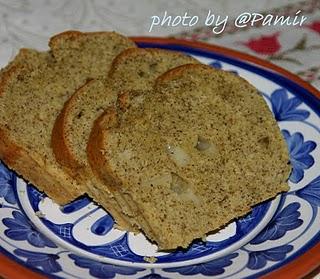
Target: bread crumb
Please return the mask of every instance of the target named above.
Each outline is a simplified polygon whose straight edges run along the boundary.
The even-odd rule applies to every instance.
[[[46,216],[43,212],[39,211],[37,211],[36,210],[35,215],[40,218],[44,218]]]
[[[43,196],[41,196],[40,203],[43,204],[45,199],[45,197]]]
[[[146,256],[142,259],[144,259],[144,261],[151,263],[155,263],[157,260],[157,258],[153,256]]]

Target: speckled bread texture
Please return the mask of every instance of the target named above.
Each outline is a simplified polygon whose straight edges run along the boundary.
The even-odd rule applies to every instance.
[[[200,64],[200,62],[194,58],[185,54],[178,52],[168,50],[152,48],[146,49],[136,48],[138,49],[128,49],[124,51],[114,59],[114,60],[109,73],[109,78],[117,91],[122,93],[130,91],[141,91],[143,92],[151,90],[157,77],[171,69],[186,64]]]
[[[55,120],[68,97],[89,79],[105,76],[109,69],[113,58],[122,51],[127,48],[135,46],[133,42],[126,38],[115,33],[84,33],[73,31],[69,31],[58,35],[50,40],[51,52],[38,52],[34,50],[22,50],[15,60],[2,72],[0,90],[0,157],[6,164],[46,193],[58,203],[63,204],[77,197],[87,191],[79,183],[64,171],[56,161],[51,148],[51,133]]]
[[[65,104],[56,121],[52,136],[52,146],[57,159],[62,165],[71,170],[74,176],[89,180],[88,173],[90,173],[90,168],[87,161],[86,148],[89,135],[95,119],[107,108],[115,103],[118,95],[124,92],[133,91],[145,92],[151,89],[157,77],[163,73],[171,69],[184,64],[199,63],[195,58],[175,52],[157,49],[146,49],[132,48],[124,51],[117,56],[112,63],[108,79],[103,79],[91,80],[73,94]]]
[[[144,101],[135,103],[134,98],[124,113],[112,107],[96,120],[90,136],[87,150],[89,161],[96,174],[110,189],[116,199],[127,204],[133,213],[132,219],[136,220],[148,238],[157,243],[160,249],[173,249],[179,247],[187,247],[194,239],[203,237],[207,233],[221,227],[230,221],[249,212],[252,206],[271,198],[280,192],[288,190],[287,180],[290,170],[287,148],[276,122],[262,97],[252,85],[235,75],[203,65],[186,65],[174,69],[159,77],[151,93],[146,95]]]
[[[172,68],[185,64],[194,63],[199,63],[195,58],[175,52],[157,49],[144,49],[132,48],[123,51],[114,59],[107,79],[99,79],[90,81],[74,93],[65,104],[55,123],[52,135],[52,145],[57,161],[81,183],[91,183],[96,190],[102,191],[107,191],[108,188],[103,185],[97,186],[99,182],[95,178],[87,160],[86,148],[89,135],[95,119],[108,107],[114,105],[120,92],[135,91],[144,92],[150,90],[157,77],[161,74]],[[102,206],[107,207],[110,203],[110,194],[101,194],[98,201]],[[130,211],[123,206],[119,207],[114,205],[118,212],[122,210],[129,219],[130,217]],[[128,221],[126,225],[121,221],[121,226],[133,230]],[[119,224],[118,219],[115,215],[114,217]]]

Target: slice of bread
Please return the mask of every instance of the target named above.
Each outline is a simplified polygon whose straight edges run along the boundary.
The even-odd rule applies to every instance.
[[[144,49],[132,48],[124,51],[115,58],[112,64],[109,76],[106,80],[100,79],[90,81],[74,93],[65,104],[55,123],[52,135],[52,145],[57,161],[74,177],[78,178],[79,183],[88,183],[92,186],[88,187],[90,195],[109,211],[113,211],[110,207],[110,195],[106,187],[102,185],[98,186],[99,181],[96,180],[87,161],[86,148],[89,135],[95,119],[108,107],[114,105],[117,99],[118,93],[125,92],[129,90],[140,92],[150,90],[157,77],[161,74],[172,68],[185,64],[194,63],[199,63],[195,58],[175,52],[157,49]],[[126,205],[117,206],[113,203],[114,209],[118,212],[123,211],[129,220],[131,213]],[[93,187],[102,191],[106,190],[106,194],[97,196],[90,191]],[[125,224],[119,222],[118,218],[114,216],[118,224],[122,227],[133,229],[129,221]]]
[[[203,65],[186,65],[174,69],[161,76],[151,92],[145,95],[143,102],[133,100],[124,113],[112,107],[96,120],[90,136],[87,149],[89,162],[95,173],[109,188],[119,203],[124,201],[131,209],[134,214],[133,218],[141,227],[147,237],[158,244],[160,249],[173,249],[179,247],[187,247],[193,240],[221,227],[233,219],[249,212],[251,206],[271,198],[280,192],[288,190],[287,179],[290,171],[288,151],[277,124],[262,97],[252,85],[235,75]]]
[[[46,193],[58,203],[63,204],[83,194],[86,190],[63,170],[56,161],[51,148],[51,133],[55,120],[64,104],[71,94],[88,80],[105,76],[108,72],[113,58],[126,48],[136,47],[132,41],[118,34],[112,32],[92,33],[84,33],[73,31],[69,31],[58,35],[50,40],[51,51],[43,53],[31,50],[23,50],[2,74],[0,88],[0,101],[1,105],[0,118],[0,158],[9,166]],[[27,56],[21,60],[22,55]]]

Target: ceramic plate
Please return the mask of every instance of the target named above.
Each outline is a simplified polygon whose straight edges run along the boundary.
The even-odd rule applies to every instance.
[[[33,270],[32,274],[41,274],[56,278],[181,278],[187,276],[191,278],[254,278],[267,274],[274,276],[288,272],[298,275],[311,271],[319,260],[320,220],[320,102],[316,90],[283,70],[255,58],[233,51],[203,44],[172,40],[135,38],[141,47],[157,47],[182,51],[192,55],[204,63],[236,74],[246,79],[260,91],[277,121],[288,146],[293,169],[289,179],[290,191],[269,202],[256,206],[249,215],[230,224],[216,234],[209,235],[205,243],[200,241],[194,242],[188,250],[177,250],[171,253],[157,252],[156,246],[148,242],[142,234],[136,235],[113,228],[113,219],[103,210],[86,198],[79,199],[63,207],[58,206],[33,186],[27,183],[4,165],[0,164],[0,243],[3,254],[12,260],[2,257],[9,263],[5,269],[18,277],[30,273],[17,273],[13,261]],[[299,267],[293,265],[298,259],[300,263]],[[319,252],[310,254],[315,248]]]

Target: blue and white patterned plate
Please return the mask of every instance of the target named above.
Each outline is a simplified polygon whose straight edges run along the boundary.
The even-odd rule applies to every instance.
[[[286,264],[320,241],[320,147],[320,101],[297,84],[273,72],[225,55],[181,45],[171,45],[152,43],[142,43],[141,47],[160,47],[183,51],[194,56],[204,63],[233,72],[248,80],[261,92],[273,113],[287,142],[293,169],[289,179],[290,191],[269,202],[256,206],[249,215],[230,224],[218,233],[208,236],[207,242],[194,242],[188,250],[177,250],[171,253],[157,252],[156,246],[148,242],[142,234],[136,235],[113,228],[113,219],[103,210],[85,197],[63,207],[60,207],[35,188],[17,176],[4,165],[0,164],[0,244],[2,252],[19,263],[39,272],[54,278],[183,278],[187,276],[197,278],[231,278],[256,277],[274,270]]]

